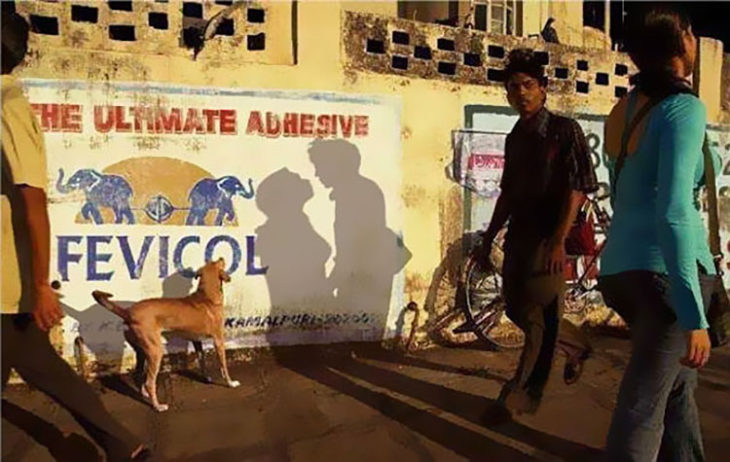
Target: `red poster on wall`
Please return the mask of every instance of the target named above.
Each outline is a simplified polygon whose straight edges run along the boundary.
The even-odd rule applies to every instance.
[[[454,153],[453,164],[453,179],[463,186],[483,197],[496,198],[500,192],[499,186],[504,165],[504,150],[506,134],[500,133],[457,130],[452,133],[452,144]]]

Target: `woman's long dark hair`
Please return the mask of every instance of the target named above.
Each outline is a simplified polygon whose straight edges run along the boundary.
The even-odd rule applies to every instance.
[[[641,72],[631,77],[631,83],[644,93],[651,97],[656,97],[676,93],[693,92],[687,81],[676,76],[671,68],[671,59],[685,55],[685,48],[683,35],[691,26],[689,18],[676,4],[644,4],[628,16],[624,48]]]

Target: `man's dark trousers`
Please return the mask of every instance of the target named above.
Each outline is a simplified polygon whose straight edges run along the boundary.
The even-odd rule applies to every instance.
[[[589,349],[589,342],[585,335],[574,325],[562,317],[564,308],[565,279],[563,274],[550,274],[542,268],[548,250],[544,240],[537,236],[524,236],[517,239],[508,239],[505,245],[505,257],[503,270],[504,290],[507,307],[507,316],[524,332],[525,342],[515,376],[504,388],[502,399],[512,390],[523,389],[532,398],[539,403],[551,369],[556,345],[569,357],[576,357]]]
[[[112,418],[91,386],[76,374],[67,362],[62,359],[51,345],[48,334],[37,327],[31,315],[27,314],[2,314],[2,388],[4,389],[9,379],[11,369],[15,369],[25,382],[45,393],[69,411],[91,436],[106,452],[110,460],[126,460],[139,445],[138,440],[125,428]]]

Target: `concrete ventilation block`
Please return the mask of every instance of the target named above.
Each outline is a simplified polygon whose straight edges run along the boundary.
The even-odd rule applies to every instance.
[[[446,62],[439,62],[438,65],[438,72],[442,74],[449,75],[455,75],[456,73],[456,63]]]
[[[36,15],[30,14],[30,20],[31,30],[35,33],[45,35],[59,35],[59,26],[58,19],[55,17]]]
[[[495,45],[490,45],[489,44],[487,53],[489,57],[491,57],[501,59],[505,57],[505,51],[504,47]]]
[[[98,8],[79,5],[71,5],[71,18],[73,22],[79,22],[98,23]]]
[[[254,35],[247,35],[247,46],[248,50],[255,51],[260,51],[265,49],[265,33],[262,33]]]
[[[455,49],[455,44],[454,40],[442,38],[437,39],[437,47],[439,50],[450,51],[454,51]]]
[[[169,27],[168,21],[168,17],[166,13],[154,12],[150,12],[148,18],[148,22],[149,26],[155,29],[163,30],[167,30]]]
[[[392,67],[395,69],[403,70],[407,70],[408,68],[408,58],[404,56],[400,56],[394,55],[392,58]]]
[[[468,66],[474,67],[478,67],[482,65],[482,61],[480,55],[476,53],[465,53],[464,56],[464,64]]]
[[[430,47],[426,46],[415,46],[414,51],[414,56],[419,59],[427,60],[431,60],[432,58],[432,53]]]
[[[410,43],[410,37],[408,33],[400,31],[393,31],[392,36],[392,40],[394,44],[407,45],[411,44]]]
[[[109,25],[109,35],[110,39],[117,41],[136,41],[135,32],[135,27],[131,25]]]
[[[385,45],[382,40],[368,39],[366,45],[366,51],[370,53],[381,54],[385,54]]]

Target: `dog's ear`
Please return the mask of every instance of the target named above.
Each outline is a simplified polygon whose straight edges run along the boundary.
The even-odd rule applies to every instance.
[[[220,279],[225,282],[230,282],[231,280],[230,275],[225,271],[221,271],[220,274]]]

